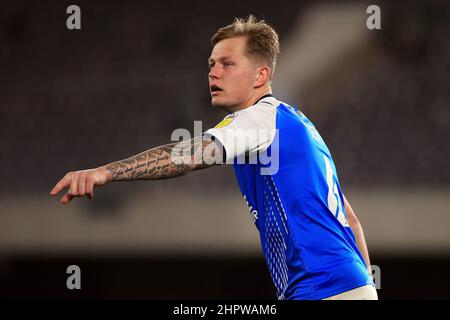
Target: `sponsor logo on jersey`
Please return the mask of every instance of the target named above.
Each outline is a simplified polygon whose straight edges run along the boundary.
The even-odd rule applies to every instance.
[[[258,220],[258,211],[255,209],[254,209],[252,205],[250,205],[247,199],[246,195],[244,195],[244,200],[245,200],[249,210],[254,223]]]
[[[239,114],[233,113],[235,114],[231,114],[225,117],[220,123],[215,126],[216,129],[222,128],[230,124],[238,115]]]

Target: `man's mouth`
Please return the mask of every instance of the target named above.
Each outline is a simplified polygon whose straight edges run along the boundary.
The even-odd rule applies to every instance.
[[[212,85],[211,84],[210,89],[211,94],[218,93],[216,92],[223,91],[223,89],[216,85]]]

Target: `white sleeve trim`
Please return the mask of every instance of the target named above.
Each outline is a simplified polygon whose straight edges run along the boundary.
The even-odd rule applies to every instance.
[[[213,136],[221,143],[225,150],[227,163],[232,163],[235,158],[247,154],[252,155],[265,150],[271,145],[275,137],[276,131],[276,111],[279,104],[275,98],[271,97],[267,97],[258,102],[257,104],[242,110],[236,112],[232,121],[220,128],[212,128],[206,131],[205,134]]]

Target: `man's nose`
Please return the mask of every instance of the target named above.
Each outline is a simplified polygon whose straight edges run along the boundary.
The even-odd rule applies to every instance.
[[[210,79],[217,79],[218,77],[218,71],[216,66],[212,66],[214,67],[211,67],[208,75]]]

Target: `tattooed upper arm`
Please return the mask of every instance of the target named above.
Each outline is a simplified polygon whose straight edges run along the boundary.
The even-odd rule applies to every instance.
[[[200,136],[185,142],[181,142],[176,145],[172,154],[172,162],[176,164],[184,163],[186,165],[192,170],[204,169],[214,165],[222,164],[223,160],[224,152],[221,147],[209,137],[205,136]]]

